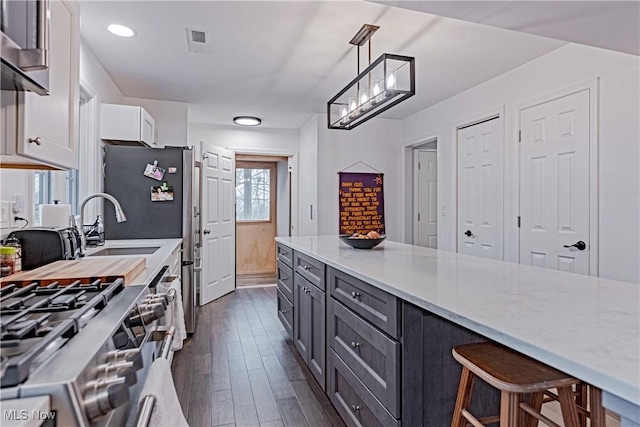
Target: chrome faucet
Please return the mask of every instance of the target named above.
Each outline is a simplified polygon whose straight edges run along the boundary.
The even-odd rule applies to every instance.
[[[83,254],[86,248],[86,236],[84,230],[84,208],[87,202],[92,199],[98,197],[104,198],[109,201],[114,205],[115,209],[115,214],[117,222],[123,222],[127,220],[126,216],[123,211],[121,206],[118,201],[114,197],[109,194],[105,193],[96,193],[86,197],[80,204],[80,224],[81,246],[81,250]]]

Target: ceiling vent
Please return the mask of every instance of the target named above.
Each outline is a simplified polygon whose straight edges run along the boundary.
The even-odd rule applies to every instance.
[[[191,28],[186,28],[187,39],[189,51],[193,52],[202,53],[210,53],[210,45],[208,42],[209,37],[207,31],[198,30]]]

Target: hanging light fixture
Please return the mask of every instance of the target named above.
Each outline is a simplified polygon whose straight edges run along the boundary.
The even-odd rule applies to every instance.
[[[335,129],[350,130],[383,112],[415,94],[415,58],[411,57],[384,53],[372,63],[371,58],[371,37],[380,27],[365,23],[349,43],[357,47],[358,75],[327,103],[327,116],[328,128]],[[368,46],[368,57],[369,65],[364,71],[360,72],[360,49],[366,42]]]

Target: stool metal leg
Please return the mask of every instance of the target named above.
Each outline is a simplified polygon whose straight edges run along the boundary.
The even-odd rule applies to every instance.
[[[520,410],[519,406],[521,395],[516,393],[510,393],[505,391],[501,391],[500,423],[500,427],[521,427],[519,413],[520,415]]]
[[[471,400],[472,392],[475,376],[469,369],[463,366],[459,386],[457,397],[452,420],[451,427],[465,427],[467,422],[462,414],[462,410],[468,408]]]

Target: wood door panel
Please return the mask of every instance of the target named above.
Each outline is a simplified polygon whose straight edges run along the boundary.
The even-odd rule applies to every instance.
[[[237,236],[237,270],[238,274],[256,274],[275,273],[276,269],[276,248],[274,224],[270,223],[248,224],[250,223],[238,223],[236,228]]]

